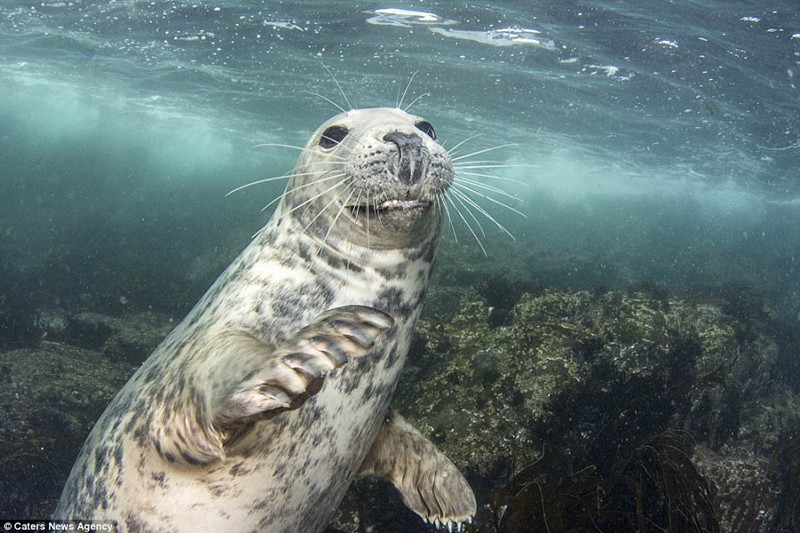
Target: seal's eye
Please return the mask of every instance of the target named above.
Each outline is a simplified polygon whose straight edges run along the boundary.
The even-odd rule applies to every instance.
[[[331,149],[341,143],[348,134],[349,130],[342,126],[331,126],[323,132],[319,142],[320,146],[325,149]]]
[[[429,122],[425,121],[421,121],[416,124],[417,128],[432,139],[434,140],[436,139],[436,135],[435,131],[433,127]]]

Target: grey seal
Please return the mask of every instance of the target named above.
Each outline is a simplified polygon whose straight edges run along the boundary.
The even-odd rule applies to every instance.
[[[455,177],[450,156],[435,140],[435,131],[428,121],[395,108],[350,110],[327,121],[315,132],[301,153],[276,213],[114,398],[89,435],[68,478],[54,516],[59,519],[114,519],[123,531],[319,531],[325,528],[355,476],[374,475],[388,479],[398,488],[406,505],[429,523],[458,529],[476,513],[476,502],[471,488],[457,468],[424,437],[389,408],[429,280],[441,229],[444,196]]]

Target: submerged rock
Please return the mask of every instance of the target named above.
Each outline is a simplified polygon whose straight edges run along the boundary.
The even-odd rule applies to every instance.
[[[113,397],[172,327],[171,321],[164,316],[146,313],[115,317],[86,312],[70,315],[58,308],[38,311],[36,325],[44,339],[34,348],[26,348],[0,353],[0,447],[3,451],[0,462],[0,516],[20,518],[42,518],[50,515],[60,494],[62,486],[83,443],[94,424]]]
[[[112,361],[97,351],[46,341],[36,348],[16,350],[0,354],[0,446],[3,452],[0,462],[0,516],[19,518],[44,518],[50,515],[80,447],[97,419],[111,399],[135,370],[135,366],[123,361]]]
[[[148,313],[129,315],[122,317],[112,317],[92,312],[81,312],[69,318],[65,338],[71,343],[84,348],[100,351],[110,359],[139,364],[149,356],[174,325],[164,316]]]
[[[617,511],[627,515],[634,530],[637,519],[636,498],[612,483],[626,465],[665,460],[661,453],[649,457],[638,450],[648,441],[668,442],[664,450],[678,449],[692,460],[677,464],[675,472],[696,484],[698,493],[719,495],[695,516],[683,509],[687,521],[702,516],[710,531],[730,523],[720,506],[737,498],[730,493],[745,488],[713,473],[723,471],[729,453],[747,443],[759,460],[768,462],[780,433],[799,424],[800,412],[789,407],[794,400],[790,389],[781,388],[782,403],[770,403],[771,424],[764,423],[765,409],[762,401],[774,393],[776,351],[774,342],[760,329],[747,326],[722,311],[720,305],[636,294],[547,291],[522,296],[502,326],[490,327],[491,306],[478,293],[464,290],[458,308],[441,322],[429,315],[419,322],[417,343],[395,399],[395,406],[428,434],[474,483],[482,500],[488,502],[490,493],[506,487],[523,465],[542,461],[536,482],[569,478],[572,473],[591,469],[595,505],[621,506]],[[672,486],[667,478],[651,483],[651,492],[642,495],[649,521],[665,527],[676,510],[668,506]],[[499,524],[501,530],[515,531],[519,524],[504,523],[498,505],[485,511],[482,522]],[[696,442],[718,457],[716,470],[692,454]],[[776,497],[762,514],[765,526],[775,521],[780,503]],[[782,479],[772,471],[764,481],[777,492]],[[603,516],[593,515],[574,527],[603,523]],[[619,531],[620,524],[607,522],[607,526]],[[701,489],[707,483],[713,490]]]
[[[474,529],[508,531],[537,530],[544,515],[551,529],[598,527],[616,531],[635,531],[637,524],[702,523],[704,531],[736,530],[737,521],[746,516],[764,530],[796,527],[790,514],[800,507],[800,460],[794,428],[800,427],[798,400],[776,370],[777,350],[763,323],[727,315],[720,304],[671,299],[662,294],[591,293],[544,290],[520,295],[512,305],[509,286],[497,283],[477,288],[433,287],[425,314],[420,320],[393,406],[435,442],[469,478],[483,507]],[[166,318],[150,314],[116,318],[86,312],[69,316],[53,312],[41,314],[40,327],[50,333],[38,347],[0,353],[0,446],[6,452],[0,462],[0,516],[41,517],[50,514],[80,446],[106,404],[173,325]],[[343,531],[426,531],[426,525],[403,506],[396,492],[383,482],[361,480],[353,486],[333,526]],[[505,290],[503,297],[485,298],[489,286]]]

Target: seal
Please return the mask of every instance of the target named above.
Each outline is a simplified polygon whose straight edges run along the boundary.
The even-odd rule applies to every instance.
[[[428,284],[441,229],[444,196],[455,177],[450,157],[436,141],[430,122],[395,108],[350,110],[327,121],[314,133],[299,157],[276,213],[114,398],[89,435],[68,478],[55,513],[56,519],[114,519],[122,531],[323,531],[356,475],[376,475],[397,486],[406,505],[429,523],[458,529],[477,512],[473,492],[457,468],[428,440],[389,408]]]

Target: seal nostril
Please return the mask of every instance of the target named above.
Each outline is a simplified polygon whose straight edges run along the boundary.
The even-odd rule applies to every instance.
[[[422,140],[419,135],[399,132],[392,132],[383,136],[384,141],[393,143],[397,145],[401,153],[408,148],[418,148],[422,146]]]
[[[400,167],[397,173],[397,177],[402,183],[413,184],[420,180],[422,174],[423,142],[422,138],[414,133],[392,132],[383,136],[383,140],[394,144],[398,147]]]

